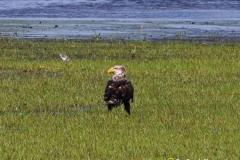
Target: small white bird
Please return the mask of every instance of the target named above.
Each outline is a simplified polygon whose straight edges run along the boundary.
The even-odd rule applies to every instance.
[[[68,56],[65,54],[61,54],[63,53],[59,54],[59,55],[63,62],[69,62],[70,60],[69,56]]]

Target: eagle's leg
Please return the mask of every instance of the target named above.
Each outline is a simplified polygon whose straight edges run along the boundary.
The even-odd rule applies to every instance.
[[[130,115],[130,105],[129,101],[124,101],[124,108],[126,112]]]
[[[109,113],[113,108],[113,105],[111,104],[109,104],[107,105]]]

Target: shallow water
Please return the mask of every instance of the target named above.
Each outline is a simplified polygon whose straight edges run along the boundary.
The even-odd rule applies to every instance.
[[[64,0],[66,1],[60,0],[10,0],[0,0],[0,17],[44,17],[51,18],[49,17],[82,18],[159,18],[167,16],[167,18],[177,18],[178,16],[188,18],[192,18],[200,16],[210,17],[213,15],[206,14],[198,15],[194,14],[188,15],[188,12],[185,12],[179,15],[179,10],[218,10],[240,10],[240,0]],[[160,14],[164,10],[171,11],[164,15]],[[231,12],[226,15],[225,14],[219,15],[216,17],[227,16],[231,15]]]
[[[174,0],[170,1],[164,0],[78,0],[70,0],[66,1],[58,0],[11,0],[13,1],[2,0],[0,3],[0,36],[11,36],[19,38],[69,38],[86,39],[96,37],[110,39],[151,39],[151,40],[179,38],[184,39],[193,39],[191,38],[201,39],[221,37],[221,38],[238,39],[240,36],[240,0],[234,0]]]

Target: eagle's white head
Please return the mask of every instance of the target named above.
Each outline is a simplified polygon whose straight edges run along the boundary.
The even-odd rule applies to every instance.
[[[117,81],[125,79],[126,75],[124,74],[126,74],[126,70],[124,66],[120,65],[116,65],[114,66],[107,70],[109,71],[106,71],[110,74],[114,74],[112,76],[112,80],[115,81]]]

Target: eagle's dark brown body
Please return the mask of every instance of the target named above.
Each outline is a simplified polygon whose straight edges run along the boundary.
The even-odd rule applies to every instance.
[[[130,99],[133,103],[133,99],[134,89],[132,84],[131,81],[127,80],[128,79],[125,79],[117,81],[109,80],[107,83],[105,90],[104,96],[104,100],[106,103],[108,107],[108,110],[111,111],[113,107],[116,107],[122,104],[124,104],[124,108],[127,113],[130,114]]]

